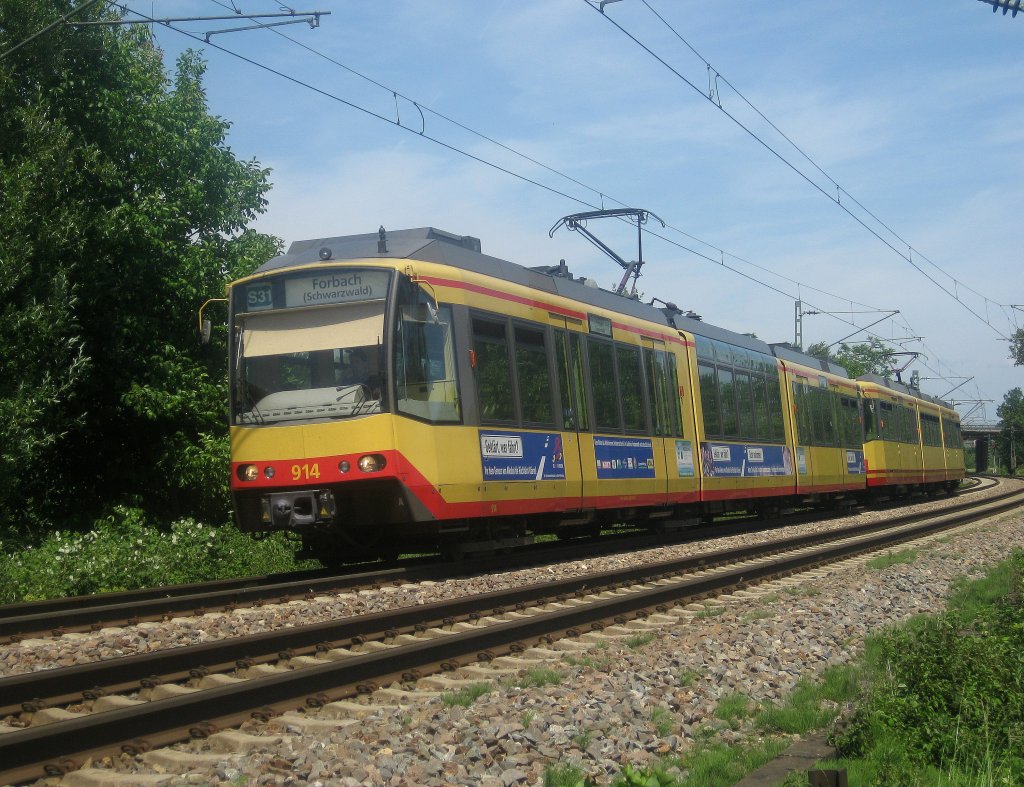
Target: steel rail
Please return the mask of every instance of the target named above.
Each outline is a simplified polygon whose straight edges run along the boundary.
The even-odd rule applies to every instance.
[[[110,753],[110,749],[132,740],[126,750],[134,752],[188,737],[191,731],[236,724],[264,705],[279,710],[301,701],[311,707],[354,694],[360,684],[373,683],[391,676],[402,676],[416,669],[461,666],[460,659],[487,660],[499,652],[512,652],[519,641],[563,635],[579,636],[585,628],[599,629],[605,620],[616,619],[651,608],[665,608],[749,582],[779,576],[992,516],[1023,505],[1024,492],[1010,498],[977,506],[973,510],[938,515],[925,522],[853,538],[846,535],[839,543],[805,550],[756,565],[746,565],[705,576],[675,581],[505,622],[494,623],[475,629],[305,668],[186,695],[0,735],[0,780],[16,782],[45,775],[40,765],[61,756],[80,763],[84,757]]]
[[[548,561],[559,561],[575,557],[594,557],[618,551],[633,550],[746,532],[758,532],[793,523],[789,522],[757,525],[746,522],[722,523],[676,532],[674,536],[625,534],[595,542],[577,541],[571,544],[539,545],[507,555],[482,557],[456,564],[414,560],[402,565],[378,570],[343,573],[318,571],[233,579],[13,604],[0,607],[0,636],[13,640],[91,630],[107,626],[126,625],[218,609],[226,610],[267,601],[286,601],[314,595],[380,585],[390,582],[414,582],[484,574],[499,570],[511,570]],[[808,516],[795,518],[806,522]]]
[[[599,587],[617,586],[755,558],[934,518],[937,512],[918,512],[878,522],[855,525],[826,532],[812,533],[619,569],[566,578],[540,584],[454,598],[444,601],[296,627],[279,629],[249,636],[226,639],[0,678],[0,716],[17,713],[30,703],[49,706],[81,701],[83,688],[117,692],[139,689],[139,682],[160,674],[165,682],[186,679],[201,667],[211,672],[233,669],[242,660],[255,664],[276,661],[282,652],[297,654],[356,639],[383,639],[390,634],[414,632],[416,628],[469,617],[483,610],[505,609],[550,598],[567,597]],[[979,507],[979,500],[939,512],[952,513]],[[1011,492],[986,501],[995,503],[1022,493]]]

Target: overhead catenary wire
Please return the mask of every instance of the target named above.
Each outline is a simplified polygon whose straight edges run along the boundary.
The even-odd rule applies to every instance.
[[[582,0],[586,5],[596,11],[619,31],[720,111],[779,160],[815,189],[825,196],[882,243],[903,259],[928,280],[1004,339],[1009,338],[991,322],[987,316],[981,314],[960,298],[956,291],[957,286],[967,289],[982,298],[986,304],[1002,305],[979,293],[948,274],[910,244],[852,196],[770,121],[730,83],[644,0],[640,0],[660,20],[704,63],[714,77],[713,85],[706,92],[669,63],[633,34],[604,12],[603,5],[591,0]],[[836,187],[836,197],[832,195],[722,105],[717,87],[719,81],[725,83],[746,103],[773,128],[777,131]],[[842,200],[843,193],[901,244],[907,247],[906,253],[845,205]],[[915,260],[915,254],[951,279],[955,289],[950,290],[921,267]]]
[[[427,133],[425,127],[417,130],[401,123],[400,118],[393,119],[213,42],[208,42],[200,36],[172,25],[161,25],[203,44],[348,107],[428,140],[448,150],[553,194],[590,208],[597,209],[598,205],[490,161]],[[725,263],[725,255],[801,287],[844,301],[848,299],[789,278],[723,250],[716,246],[669,225],[671,230],[719,252],[719,258],[714,257],[647,228],[645,232],[665,242],[792,300],[800,297],[750,275]],[[622,202],[566,174],[489,137],[416,101],[381,83],[376,81],[276,30],[271,31],[329,61],[384,90],[411,103],[422,111],[424,110],[547,170],[601,197],[625,206]],[[808,303],[813,307],[845,324],[859,328],[855,322],[843,319],[826,308]],[[143,13],[125,6],[125,10],[147,21],[157,21]],[[866,335],[890,343],[886,337],[864,330]],[[881,311],[867,304],[849,301],[876,311]]]
[[[595,208],[602,207],[605,199],[622,207],[628,207],[627,203],[615,198],[607,193],[539,160],[424,104],[295,38],[275,29],[267,29],[308,52],[371,84],[395,97],[411,103],[422,112],[426,112],[553,174],[581,187],[599,197],[603,204],[599,206],[585,200],[575,200],[582,204]],[[644,228],[645,232],[681,249],[766,287],[793,300],[792,295],[724,264],[724,257],[730,258],[794,285],[839,300],[847,300],[842,296],[786,276],[718,246],[668,222],[668,229],[714,251],[719,257],[713,257],[664,237],[648,228]],[[876,312],[880,310],[868,304],[850,301]],[[219,0],[210,0],[224,9],[229,7]],[[241,14],[242,16],[258,23],[254,18]],[[411,130],[400,123],[395,124],[407,130]]]

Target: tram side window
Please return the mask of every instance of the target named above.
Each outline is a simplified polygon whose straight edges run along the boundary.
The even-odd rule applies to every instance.
[[[642,351],[647,375],[648,399],[650,404],[653,433],[658,436],[682,436],[680,416],[680,405],[675,364],[675,356],[665,351],[646,348]]]
[[[679,394],[679,387],[675,355],[667,352],[662,354],[661,361],[665,371],[665,393],[668,404],[670,430],[669,434],[679,437],[684,436],[681,412],[681,398]]]
[[[718,383],[720,398],[722,422],[722,431],[725,436],[732,437],[737,435],[739,426],[736,399],[736,388],[733,371],[719,367],[718,372]]]
[[[751,380],[753,390],[756,430],[758,439],[767,441],[773,438],[771,417],[769,413],[768,396],[767,388],[772,384],[771,380],[758,376],[752,376]]]
[[[644,403],[644,387],[641,363],[641,352],[639,348],[616,344],[615,351],[618,368],[623,417],[625,429],[629,431],[647,431]]]
[[[959,423],[943,417],[942,426],[945,439],[944,445],[948,449],[962,449],[963,445],[962,440],[961,427]]]
[[[774,375],[766,378],[767,388],[767,400],[771,422],[771,437],[777,441],[785,441],[785,427],[779,377]]]
[[[814,428],[816,438],[815,445],[837,445],[835,423],[833,411],[832,393],[828,389],[816,388],[811,390],[812,406],[815,422]]]
[[[878,427],[878,422],[876,416],[876,402],[866,398],[863,402],[863,429],[865,442],[880,438]]]
[[[919,442],[919,436],[916,412],[910,408],[905,407],[901,407],[904,429],[904,442],[914,444]]]
[[[863,441],[859,413],[858,400],[847,396],[840,396],[838,412],[840,424],[840,435],[844,448],[861,448]]]
[[[514,329],[516,367],[523,421],[530,424],[554,425],[552,405],[552,391],[550,373],[548,367],[545,337],[545,331],[516,325]]]
[[[878,413],[878,427],[879,437],[884,440],[895,441],[898,439],[898,431],[895,418],[896,416],[892,403],[879,401],[878,404],[879,409]]]
[[[811,409],[811,401],[808,389],[800,381],[793,381],[792,386],[794,407],[796,411],[796,420],[797,442],[802,445],[814,445],[813,419]]]
[[[400,305],[395,338],[395,355],[398,410],[434,422],[460,422],[462,418],[451,326],[452,322],[451,306],[441,305],[434,310],[424,302]]]
[[[472,322],[476,367],[476,375],[481,417],[483,421],[511,422],[515,420],[515,410],[510,362],[506,327],[506,323],[474,318]]]
[[[656,436],[662,436],[670,433],[669,416],[669,404],[666,400],[664,359],[665,353],[644,347],[643,352],[643,359],[646,371],[647,395],[650,403],[652,432]]]
[[[557,331],[555,335],[563,424],[566,430],[581,430],[585,431],[589,429],[589,419],[584,397],[585,381],[582,358],[580,352],[580,337],[575,334],[567,334],[563,331]]]
[[[617,431],[621,429],[618,404],[618,393],[615,376],[613,346],[611,342],[598,340],[590,337],[587,343],[593,398],[595,421],[595,428]]]
[[[715,366],[698,362],[698,373],[703,414],[705,436],[718,436],[722,434],[721,415],[718,403],[718,387]]]
[[[751,375],[745,372],[736,372],[734,382],[736,389],[738,413],[738,432],[739,436],[750,438],[756,437],[756,429],[754,419],[754,399],[751,384]]]

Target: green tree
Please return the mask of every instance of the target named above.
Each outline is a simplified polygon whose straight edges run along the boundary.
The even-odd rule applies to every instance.
[[[838,351],[830,354],[826,342],[819,342],[812,345],[805,351],[808,355],[833,361],[846,369],[852,378],[860,377],[865,374],[876,374],[888,379],[892,376],[891,360],[894,352],[887,348],[881,340],[871,337],[868,342],[851,345],[842,342]]]
[[[1016,472],[1020,456],[1024,450],[1024,393],[1020,387],[1016,387],[1005,394],[1003,401],[997,408],[997,415],[1000,420],[1001,431],[996,443],[996,451],[1001,465],[1009,469],[1011,474]]]
[[[209,347],[197,343],[195,311],[207,297],[222,295],[226,280],[249,271],[276,251],[279,242],[245,228],[264,207],[269,174],[254,161],[238,161],[224,142],[229,123],[208,113],[202,82],[205,63],[191,50],[180,57],[172,80],[146,28],[61,27],[28,43],[0,62],[0,349],[0,524],[15,526],[87,523],[113,502],[132,502],[161,518],[194,515],[218,521],[225,520],[225,333],[222,329]],[[68,0],[0,0],[0,53],[18,44],[73,8]],[[75,20],[110,16],[100,3]]]
[[[1014,365],[1019,366],[1024,365],[1024,328],[1019,328],[1010,336],[1010,358],[1014,361]]]

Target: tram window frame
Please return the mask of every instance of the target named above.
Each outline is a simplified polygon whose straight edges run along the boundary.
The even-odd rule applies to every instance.
[[[685,437],[685,420],[682,415],[682,398],[680,394],[680,390],[676,354],[666,350],[664,354],[666,361],[666,393],[669,404],[671,430],[669,435],[681,438]]]
[[[798,445],[811,446],[815,445],[815,436],[813,410],[810,394],[810,389],[806,382],[803,378],[797,378],[792,383],[793,401],[796,411],[795,425],[796,429],[796,441]]]
[[[756,439],[767,442],[772,440],[772,425],[768,402],[768,391],[769,379],[762,375],[754,374],[751,379],[753,398]]]
[[[864,442],[862,434],[859,399],[845,394],[839,394],[839,409],[841,428],[841,435],[843,447],[852,449],[862,447]]]
[[[655,436],[666,436],[672,433],[670,424],[671,418],[671,401],[667,393],[666,378],[667,365],[665,359],[666,354],[664,350],[644,345],[642,349],[642,361],[646,375],[646,387],[650,410],[651,433]]]
[[[834,447],[838,445],[836,424],[836,420],[833,409],[833,392],[826,388],[816,387],[810,389],[810,397],[812,401],[812,412],[815,422],[814,429],[816,439],[814,445],[826,447]]]
[[[898,432],[895,413],[894,406],[891,402],[881,400],[877,400],[880,411],[878,414],[878,427],[879,439],[894,442],[898,440]]]
[[[642,347],[614,342],[616,371],[618,380],[619,400],[623,430],[628,433],[647,434],[651,433],[647,401],[642,352]],[[627,387],[632,389],[627,397]]]
[[[480,422],[508,425],[518,424],[518,410],[516,400],[516,389],[513,375],[514,361],[512,355],[508,320],[472,312],[470,319],[470,332],[473,343],[474,359],[473,367]],[[488,365],[493,361],[497,362],[504,358],[504,375]],[[493,333],[479,332],[478,326],[491,328]],[[494,382],[490,380],[492,374],[495,378]],[[494,393],[503,394],[495,398]],[[500,339],[496,337],[500,331]]]
[[[877,421],[875,409],[875,400],[866,398],[862,401],[862,414],[863,418],[862,429],[865,443],[880,438],[877,432]]]
[[[738,437],[739,417],[736,395],[735,372],[733,368],[717,367],[717,377],[721,418],[722,435],[727,438],[733,438]]]
[[[550,365],[551,356],[546,327],[540,324],[513,320],[512,325],[512,335],[514,340],[513,357],[515,381],[518,405],[519,419],[524,426],[555,427],[554,395]],[[530,337],[540,340],[538,344],[527,341]],[[534,387],[539,387],[536,392],[540,396],[534,396]],[[530,364],[529,370],[523,367]],[[538,359],[542,363],[537,366]]]
[[[451,304],[434,302],[417,286],[403,276],[399,281],[392,337],[392,367],[395,411],[409,417],[435,424],[453,425],[464,423],[465,414],[458,359],[461,332],[456,326],[455,310]],[[440,400],[434,396],[439,387],[442,394]]]
[[[766,386],[767,402],[771,427],[771,439],[775,442],[786,442],[785,421],[782,387],[785,378],[779,374],[776,367],[775,374],[766,377]]]
[[[715,361],[715,353],[714,342],[710,339],[698,334],[694,334],[696,357],[701,360],[706,360],[712,363]]]
[[[622,420],[618,393],[618,380],[615,366],[615,349],[613,341],[588,335],[586,339],[588,368],[588,385],[594,412],[594,432],[603,431],[622,432]],[[599,367],[595,373],[595,352],[606,354],[606,358],[597,358]],[[614,424],[610,419],[614,415]]]
[[[580,335],[574,332],[557,328],[553,331],[555,359],[558,377],[559,399],[562,409],[561,419],[562,428],[568,431],[589,431],[589,415],[586,396],[586,382],[587,376],[583,358],[580,349]]]
[[[754,397],[752,387],[752,375],[747,369],[734,371],[734,382],[736,386],[736,398],[738,421],[737,425],[739,437],[757,440],[757,434],[756,419],[754,409]]]
[[[715,364],[699,361],[697,365],[698,385],[701,395],[703,424],[705,437],[718,437],[722,435],[722,426],[721,409],[718,396],[719,392],[717,377],[717,368]],[[709,423],[709,417],[713,417],[715,423]]]
[[[961,427],[961,423],[942,416],[943,442],[944,448],[951,450],[962,450],[963,446]]]
[[[904,416],[905,442],[909,444],[920,444],[920,430],[917,418],[916,410],[908,406],[903,406]]]

